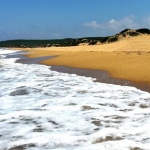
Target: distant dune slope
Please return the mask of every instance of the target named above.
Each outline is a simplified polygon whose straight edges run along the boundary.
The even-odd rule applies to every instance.
[[[117,34],[112,36],[102,37],[93,37],[75,38],[58,39],[46,40],[15,40],[1,41],[0,43],[0,47],[15,47],[24,48],[28,47],[32,48],[43,47],[60,47],[77,46],[81,45],[79,46],[95,45],[99,45],[109,43],[113,43],[119,41],[123,39],[126,39],[131,37],[134,39],[133,37],[137,37],[143,35],[150,35],[150,30],[148,29],[144,29],[145,28],[141,29],[134,30],[130,29],[126,29]]]

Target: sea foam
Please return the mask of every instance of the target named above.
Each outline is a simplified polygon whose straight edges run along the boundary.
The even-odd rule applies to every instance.
[[[70,150],[74,149],[85,150],[111,150],[123,150],[140,149],[148,150],[150,146],[150,94],[139,90],[133,87],[115,85],[96,82],[92,78],[77,76],[79,75],[62,73],[51,71],[49,66],[34,64],[30,65],[26,64],[14,63],[19,58],[7,58],[8,55],[15,55],[15,51],[0,49],[0,149],[11,150],[16,149],[41,150],[46,150],[53,149],[62,150],[66,149]]]

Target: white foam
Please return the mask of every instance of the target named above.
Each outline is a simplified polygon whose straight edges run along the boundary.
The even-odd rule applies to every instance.
[[[133,87],[129,87],[93,82],[93,78],[82,77],[75,75],[60,73],[50,70],[50,67],[42,65],[31,65],[15,63],[16,58],[5,58],[5,54],[12,53],[15,51],[0,50],[0,55],[3,56],[0,60],[1,67],[0,68],[0,149],[7,149],[14,148],[18,146],[26,148],[30,150],[63,149],[67,149],[94,150],[99,149],[124,150],[134,148],[139,148],[147,150],[150,146],[150,99],[150,94],[139,90]]]

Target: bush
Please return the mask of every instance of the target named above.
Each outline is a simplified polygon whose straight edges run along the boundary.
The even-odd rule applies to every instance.
[[[108,41],[109,37],[105,37],[100,41],[103,43]]]
[[[97,44],[97,41],[91,41],[90,40],[89,45],[93,45]]]
[[[140,34],[137,32],[129,32],[128,34],[131,36],[136,36]]]
[[[118,41],[118,37],[111,37],[108,39],[108,43]]]
[[[124,29],[124,30],[119,33],[122,34],[132,29]]]
[[[150,34],[150,30],[146,28],[141,28],[143,29],[137,29],[136,31],[143,34]]]

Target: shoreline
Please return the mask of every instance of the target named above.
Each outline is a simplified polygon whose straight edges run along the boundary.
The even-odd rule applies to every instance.
[[[95,81],[93,82],[99,82],[109,84],[119,85],[124,86],[130,86],[134,87],[143,91],[149,92],[150,94],[150,85],[145,83],[135,82],[134,82],[127,80],[120,79],[111,77],[107,71],[91,69],[79,68],[70,67],[64,66],[57,66],[51,65],[53,66],[50,66],[52,71],[56,71],[61,73],[76,74],[76,75],[88,77],[95,78]],[[30,64],[44,64],[39,61],[41,60],[46,60],[48,58],[54,58],[51,56],[47,56],[43,57],[33,58],[20,59],[16,61],[17,63]]]
[[[111,77],[108,71],[99,70],[93,69],[79,68],[63,66],[58,66],[52,65],[51,68],[52,71],[57,71],[63,73],[74,74],[78,74],[76,75],[82,76],[94,78],[97,79],[93,82],[99,82],[108,84],[112,84],[124,86],[130,86],[135,87],[139,89],[150,93],[150,85],[145,83],[132,82],[132,81],[120,79]],[[56,57],[58,56],[46,56],[33,58],[29,58],[25,55],[29,54],[27,53],[23,54],[17,54],[11,57],[16,57],[20,58],[15,62],[19,63],[28,64],[43,64],[42,61],[44,61],[48,59],[51,59]],[[48,66],[50,66],[49,64]]]
[[[110,77],[109,73],[107,71],[99,70],[92,69],[78,68],[71,67],[61,66],[51,66],[51,70],[54,71],[56,71],[64,73],[75,74],[81,76],[89,77],[94,78],[96,82],[109,83],[109,84],[124,85],[129,85],[130,82],[126,80],[117,79]]]
[[[114,78],[136,82],[140,82],[148,84],[150,84],[150,75],[149,77],[150,71],[149,67],[150,61],[150,54],[149,50],[145,51],[144,50],[139,52],[140,51],[102,51],[102,49],[103,45],[99,47],[99,45],[95,45],[97,46],[87,46],[65,47],[61,47],[39,48],[13,48],[11,49],[18,50],[24,50],[30,53],[25,55],[29,58],[33,58],[47,56],[58,56],[52,59],[48,59],[41,62],[43,64],[52,66],[64,66],[76,68],[92,69],[97,70],[101,70],[109,72],[110,76]],[[112,44],[107,44],[110,45]],[[91,51],[94,50],[96,51]]]
[[[120,79],[111,77],[109,74],[109,72],[101,70],[90,69],[80,68],[69,67],[63,66],[51,66],[51,70],[53,71],[57,71],[62,73],[75,74],[80,76],[91,77],[97,79],[93,82],[99,82],[109,84],[111,84],[125,86],[130,86],[134,87],[143,91],[149,92],[150,94],[150,84],[143,83],[139,82],[135,82],[127,80]]]
[[[142,35],[134,37],[129,37],[125,38],[113,43],[102,44],[96,45],[81,46],[61,47],[49,47],[45,48],[41,47],[35,48],[12,48],[10,49],[19,50],[24,50],[28,52],[25,56],[29,58],[33,58],[49,56],[58,56],[56,57],[44,60],[41,61],[42,64],[50,66],[59,66],[75,68],[84,69],[90,69],[92,73],[94,69],[95,70],[99,70],[108,72],[109,76],[114,79],[123,80],[133,83],[135,83],[133,85],[137,87],[142,87],[142,89],[145,89],[150,92],[150,71],[149,67],[150,61],[150,41],[150,35]]]

